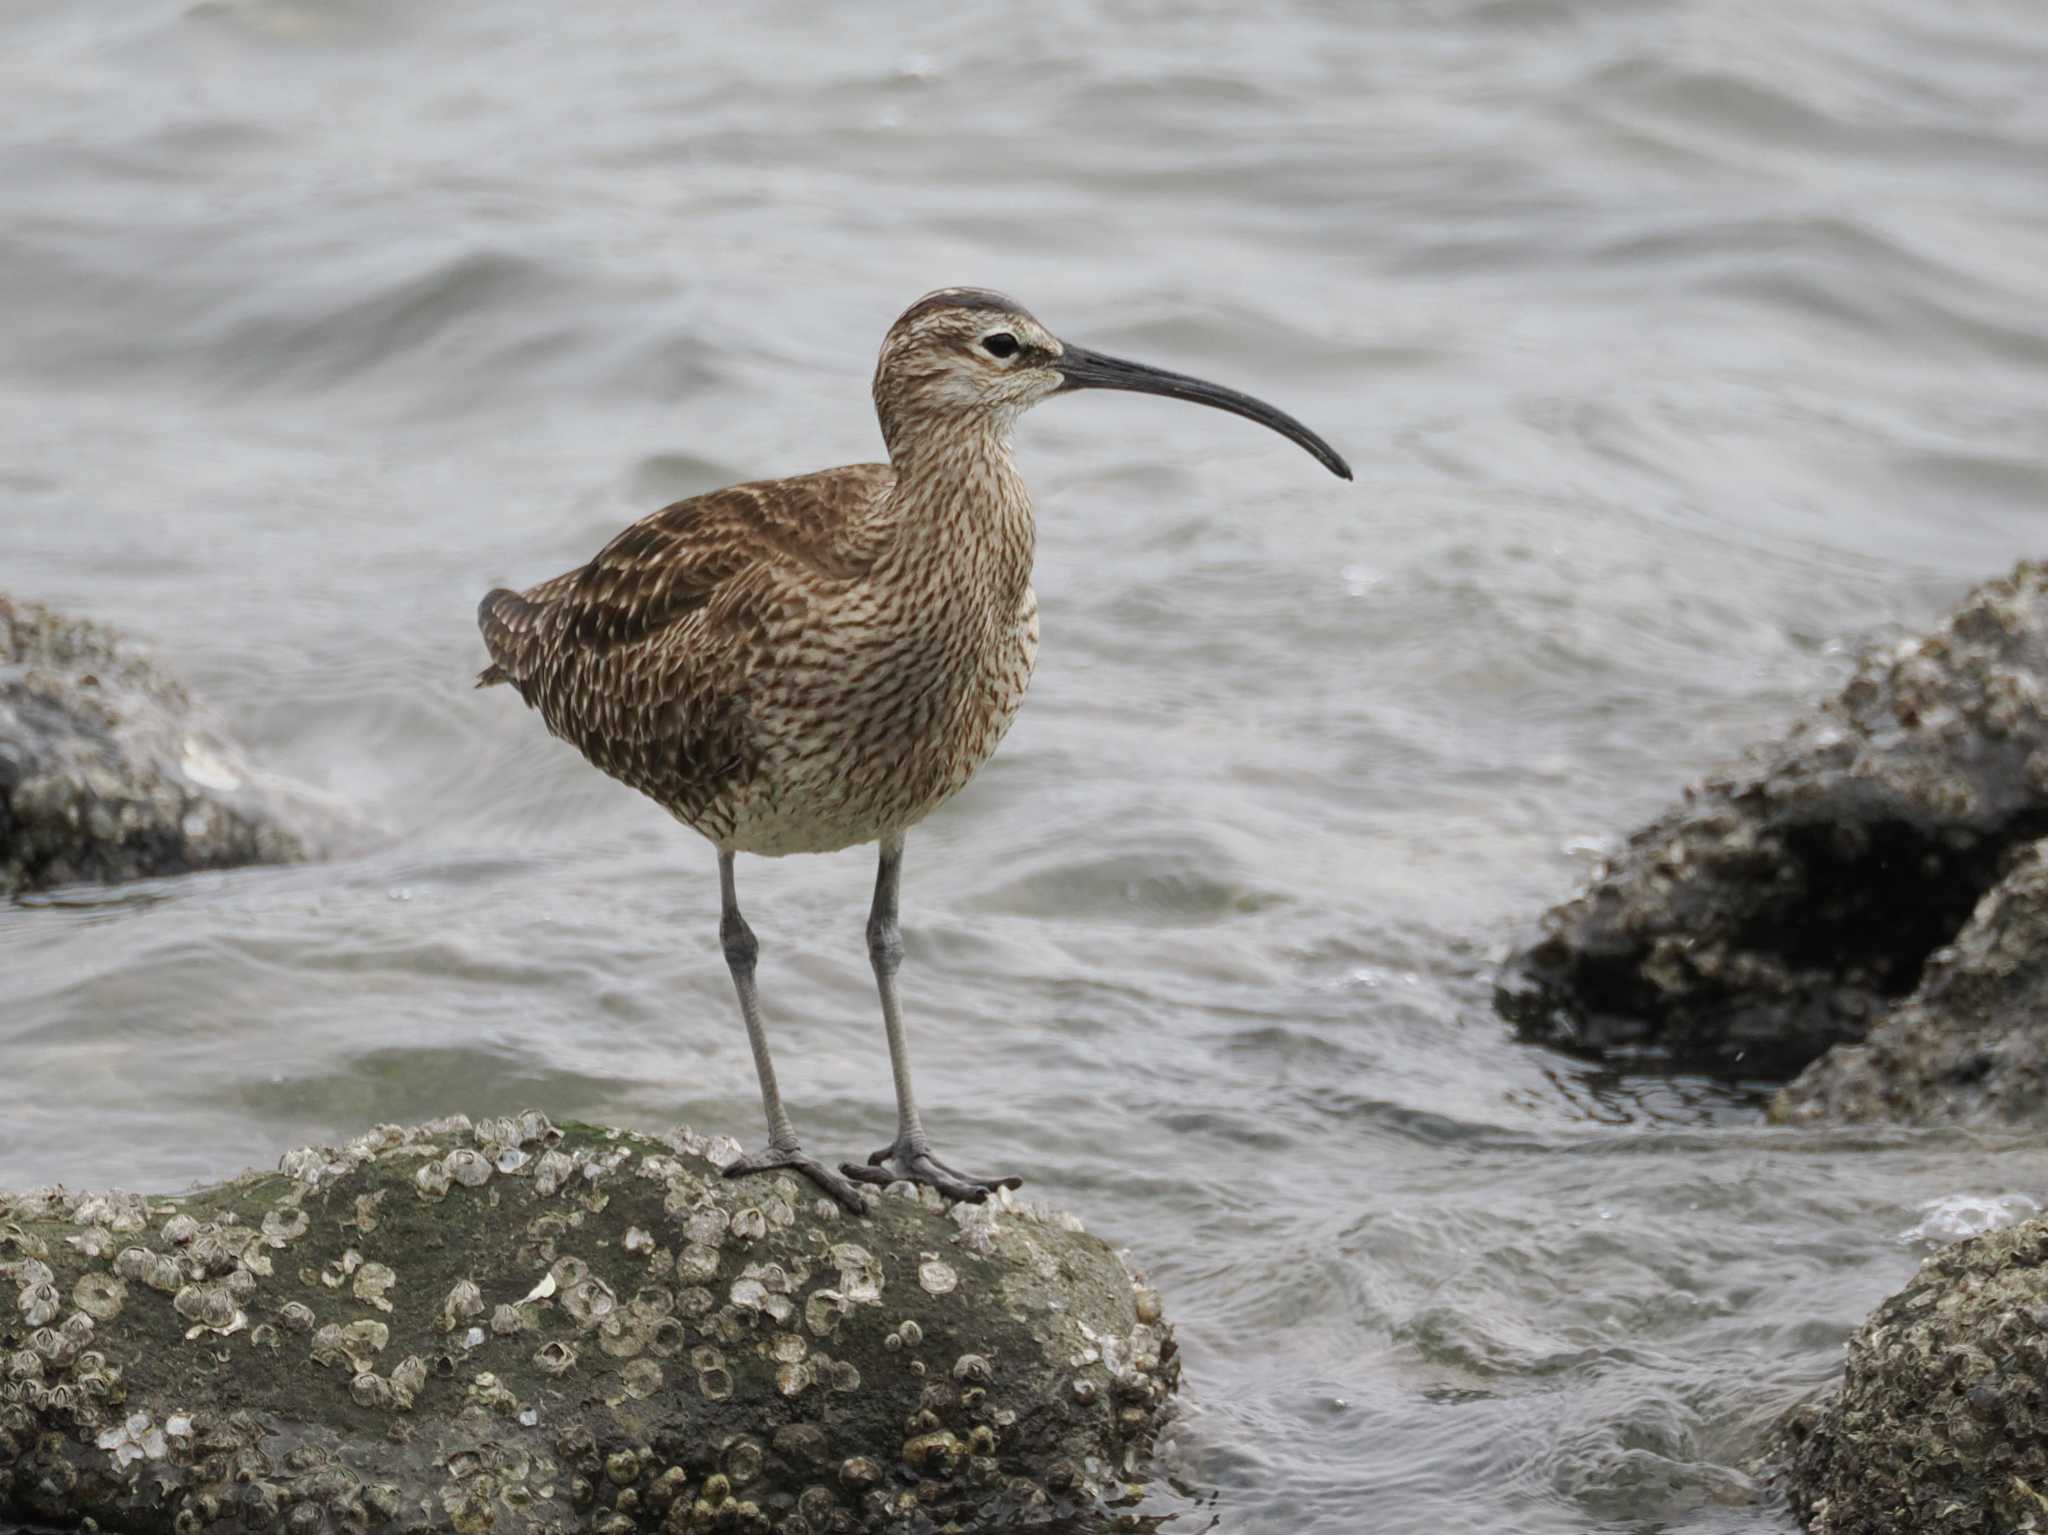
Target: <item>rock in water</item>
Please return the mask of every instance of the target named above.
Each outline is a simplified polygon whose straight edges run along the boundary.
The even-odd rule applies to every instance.
[[[1779,1124],[1882,1120],[1918,1123],[2038,1122],[2048,1114],[2048,843],[2034,842],[2015,852],[2009,872],[1984,896],[1958,938],[1931,956],[1924,977],[1912,995],[1880,1019],[1862,1044],[1836,1045],[1775,1096],[1769,1114]]]
[[[235,747],[199,720],[185,691],[110,630],[0,596],[0,897],[81,881],[105,882],[305,857],[304,843],[280,820],[280,790],[259,781]]]
[[[1756,1076],[1790,1076],[1831,1047],[1861,1040],[1877,1018],[1919,986],[1928,956],[1955,938],[2015,851],[2048,832],[2048,572],[2024,563],[2011,576],[1978,588],[1932,634],[1865,656],[1840,695],[1738,771],[1708,780],[1631,840],[1579,896],[1547,914],[1545,936],[1510,961],[1496,996],[1501,1010],[1532,1037],[1603,1055],[1644,1054]]]
[[[737,1145],[552,1124],[531,1112],[515,1118],[379,1128],[339,1149],[291,1152],[280,1168],[172,1199],[51,1192],[0,1199],[0,1516],[135,1532],[509,1530],[821,1532],[978,1527],[1086,1511],[1139,1481],[1179,1372],[1157,1297],[1074,1220],[1005,1203],[952,1207],[890,1191],[857,1220],[788,1175],[726,1180],[715,1165]]]
[[[2048,1304],[2048,1219],[2039,1217],[1950,1246],[1927,1261],[1911,1283],[1872,1314],[1848,1345],[1844,1382],[1824,1399],[1798,1407],[1780,1423],[1771,1455],[1810,1535],[1996,1535],[2048,1527],[2048,1450],[2042,1414],[2048,1398],[2048,1332],[2038,1322]]]

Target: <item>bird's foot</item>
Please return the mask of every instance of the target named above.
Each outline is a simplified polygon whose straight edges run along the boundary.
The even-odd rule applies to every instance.
[[[946,1198],[967,1203],[981,1203],[999,1189],[1020,1187],[1023,1180],[1016,1176],[987,1179],[972,1178],[933,1158],[923,1137],[903,1139],[871,1155],[866,1166],[842,1162],[841,1171],[849,1177],[869,1184],[884,1185],[902,1180],[933,1188]]]
[[[798,1143],[792,1141],[786,1144],[771,1143],[767,1149],[746,1154],[723,1168],[725,1177],[736,1178],[754,1173],[778,1170],[788,1170],[800,1173],[850,1213],[864,1216],[867,1212],[867,1203],[861,1190],[845,1176],[807,1156]]]

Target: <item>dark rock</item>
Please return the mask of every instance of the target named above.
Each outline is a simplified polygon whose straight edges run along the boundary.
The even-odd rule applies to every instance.
[[[1866,655],[1842,693],[1742,767],[1688,790],[1682,803],[1636,834],[1579,896],[1546,914],[1543,937],[1510,960],[1495,995],[1500,1010],[1532,1038],[1609,1057],[1648,1056],[1751,1076],[1790,1076],[1831,1047],[1861,1040],[1877,1018],[1917,988],[1930,953],[1953,941],[2014,850],[2048,832],[2048,571],[2024,563],[2009,577],[1978,588],[1931,635]]]
[[[0,1518],[139,1532],[509,1530],[818,1532],[981,1527],[1085,1513],[1143,1478],[1150,1445],[1179,1375],[1171,1329],[1115,1254],[1071,1219],[1002,1202],[945,1211],[934,1197],[885,1193],[862,1221],[785,1175],[725,1180],[715,1162],[738,1151],[679,1131],[662,1140],[526,1116],[376,1130],[336,1151],[299,1150],[265,1173],[172,1199],[53,1192],[0,1198]]]
[[[1820,1401],[1801,1405],[1780,1421],[1768,1456],[1810,1535],[2003,1535],[2048,1525],[2048,1440],[2048,1218],[2038,1218],[1953,1245],[1928,1260],[1908,1287],[1875,1310],[1848,1345],[1843,1383]]]
[[[82,881],[106,882],[306,857],[305,843],[284,822],[286,791],[257,777],[236,749],[199,717],[184,689],[111,631],[0,596],[0,897]]]
[[[1770,1115],[1781,1124],[1881,1120],[1922,1123],[2038,1121],[2048,1114],[2048,843],[2036,842],[2015,854],[2015,867],[1983,898],[1956,941],[1930,957],[1920,988],[1881,1018],[1862,1044],[1836,1046],[1777,1094]]]

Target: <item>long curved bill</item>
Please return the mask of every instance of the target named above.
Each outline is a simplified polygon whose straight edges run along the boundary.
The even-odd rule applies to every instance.
[[[1290,415],[1252,396],[1197,378],[1113,357],[1063,342],[1064,352],[1050,364],[1065,380],[1058,393],[1091,388],[1148,393],[1210,406],[1257,422],[1297,443],[1337,476],[1348,481],[1354,477],[1348,464],[1324,439]]]

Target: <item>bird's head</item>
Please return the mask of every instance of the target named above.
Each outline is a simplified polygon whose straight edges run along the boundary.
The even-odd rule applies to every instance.
[[[1299,444],[1334,474],[1350,480],[1350,467],[1322,438],[1289,415],[1253,397],[1216,384],[1063,343],[1013,300],[987,290],[951,287],[925,295],[899,317],[884,340],[874,379],[874,399],[892,455],[914,438],[982,425],[1005,437],[1018,414],[1051,395],[1093,388],[1157,394],[1218,408],[1260,423]]]

